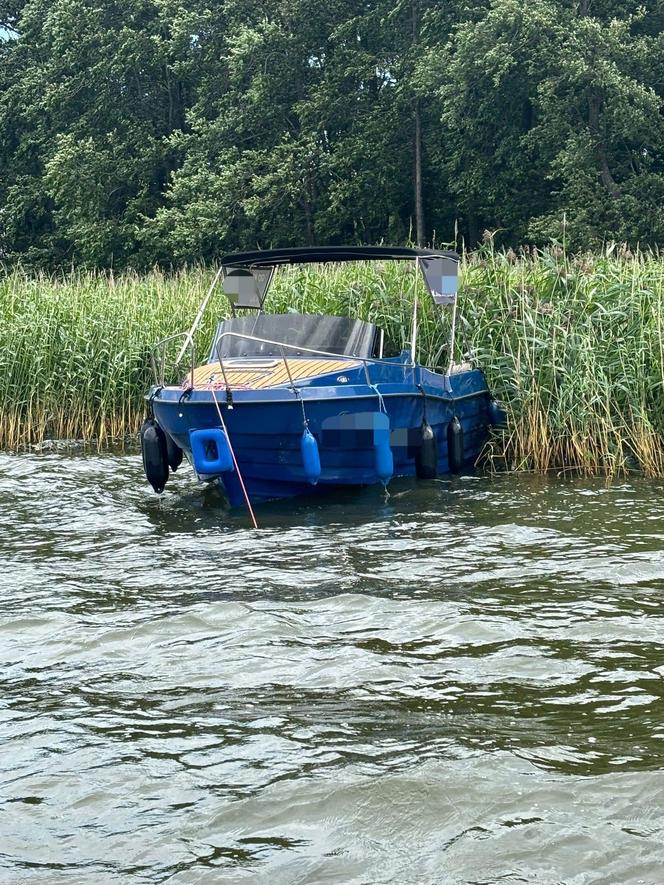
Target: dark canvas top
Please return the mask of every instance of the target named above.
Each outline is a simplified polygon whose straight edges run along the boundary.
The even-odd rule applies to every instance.
[[[413,260],[418,257],[425,258],[442,257],[455,260],[459,259],[458,254],[452,251],[383,246],[329,246],[325,247],[308,247],[286,248],[239,253],[224,256],[221,263],[225,267],[271,267],[287,264],[293,264],[382,260]]]

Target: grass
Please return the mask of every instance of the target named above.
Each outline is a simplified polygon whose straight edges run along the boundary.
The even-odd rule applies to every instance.
[[[655,254],[611,249],[602,254],[567,257],[558,250],[520,254],[495,252],[489,245],[465,258],[461,269],[460,322],[457,359],[467,352],[485,369],[491,388],[508,409],[509,430],[491,440],[485,455],[492,467],[541,471],[566,468],[617,475],[636,468],[649,475],[664,476],[664,259]],[[113,275],[79,271],[60,277],[38,276],[15,268],[0,274],[0,447],[13,450],[50,438],[87,440],[99,445],[135,434],[144,412],[143,393],[151,382],[149,350],[158,339],[187,328],[212,278],[213,269],[192,268],[175,274]],[[385,329],[388,346],[395,352],[408,343],[413,296],[419,292],[420,314],[418,357],[429,365],[445,365],[447,332],[409,266],[389,263],[382,265],[345,265],[320,271],[306,266],[278,273],[267,309],[354,315],[371,319]],[[227,310],[223,294],[216,294],[197,338],[203,354],[215,321]]]
[[[589,473],[622,474],[635,467],[648,475],[664,475],[664,356],[662,346],[662,323],[664,319],[664,261],[652,254],[610,254],[601,256],[584,256],[571,260],[560,254],[538,254],[534,260],[511,262],[507,256],[491,253],[468,267],[465,290],[466,318],[478,359],[487,365],[489,378],[509,409],[511,431],[492,454],[512,469],[545,470],[570,467]]]
[[[118,277],[78,271],[64,277],[34,276],[15,269],[0,276],[0,448],[16,449],[46,439],[78,439],[103,444],[135,432],[145,411],[141,393],[151,384],[149,350],[156,340],[188,326],[194,303],[202,298],[210,276],[206,270],[196,269],[169,277],[156,272],[141,277],[129,274]]]

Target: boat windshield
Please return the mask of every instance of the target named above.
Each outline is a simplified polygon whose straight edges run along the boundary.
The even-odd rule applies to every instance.
[[[217,328],[209,358],[210,363],[218,359],[217,343],[223,334],[229,332],[250,336],[246,338],[231,336],[223,338],[220,345],[222,358],[262,357],[282,356],[281,347],[253,339],[259,338],[290,345],[286,350],[286,356],[308,356],[301,348],[308,348],[332,354],[368,358],[377,355],[378,331],[376,326],[367,322],[341,317],[289,313],[285,314],[262,314],[230,318],[220,323]]]

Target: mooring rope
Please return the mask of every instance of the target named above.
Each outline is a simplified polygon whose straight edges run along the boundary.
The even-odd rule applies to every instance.
[[[304,402],[302,397],[299,391],[292,385],[292,391],[295,397],[300,403],[302,411],[303,421],[303,427],[308,430],[309,424],[306,414]]]
[[[378,397],[380,409],[383,413],[387,414],[387,410],[384,401],[382,393],[378,389],[377,384],[369,384],[368,386],[373,390],[374,390]]]
[[[215,390],[212,388],[211,390],[222,428],[226,436],[234,465],[243,493],[248,511],[250,515],[254,528],[257,529],[258,525],[255,516],[243,479],[238,463],[222,413],[217,399]]]

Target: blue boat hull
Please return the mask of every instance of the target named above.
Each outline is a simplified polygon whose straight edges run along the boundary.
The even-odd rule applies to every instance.
[[[366,436],[367,418],[382,411],[389,420],[389,440],[394,466],[393,476],[415,476],[418,433],[425,415],[437,438],[437,474],[449,474],[448,429],[455,416],[463,429],[462,469],[472,468],[486,440],[490,422],[490,395],[483,373],[475,368],[445,376],[395,360],[393,365],[371,365],[368,378],[363,368],[341,378],[324,376],[298,386],[298,396],[288,386],[256,390],[233,390],[230,408],[225,390],[163,388],[150,398],[158,424],[191,456],[190,431],[220,427],[220,409],[245,487],[253,503],[328,490],[340,486],[360,486],[379,482],[375,451]],[[315,485],[308,479],[301,448],[305,416],[309,429],[317,441],[320,458],[320,475]],[[231,505],[242,505],[244,500],[237,469],[223,473],[220,477]],[[340,421],[343,427],[356,426],[358,432],[334,432]],[[215,478],[198,472],[201,479]]]

